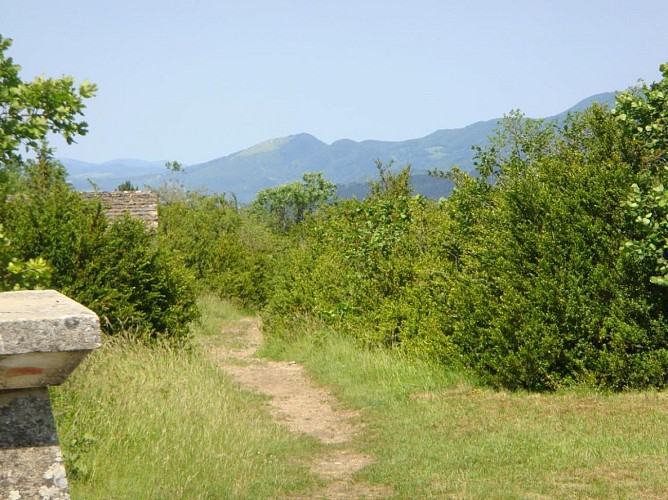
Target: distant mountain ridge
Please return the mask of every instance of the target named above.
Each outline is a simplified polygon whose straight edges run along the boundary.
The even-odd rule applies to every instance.
[[[426,177],[426,171],[436,167],[446,171],[456,165],[469,172],[473,166],[472,145],[484,145],[498,123],[499,118],[475,123],[463,128],[438,130],[422,138],[394,142],[371,140],[358,142],[348,139],[340,139],[329,145],[306,133],[268,140],[236,153],[185,168],[181,179],[187,189],[198,189],[212,193],[233,193],[241,203],[250,202],[261,189],[300,179],[304,172],[323,172],[325,177],[353,193],[358,193],[367,180],[376,174],[375,159],[385,162],[394,161],[398,168],[410,163],[416,178],[416,186],[423,191],[433,191]],[[164,162],[147,162],[140,160],[116,160],[100,164],[91,164],[75,160],[61,159],[69,173],[69,181],[79,190],[91,189],[89,178],[102,190],[111,190],[127,179],[141,187],[145,185],[158,186],[170,175],[164,170]],[[569,113],[581,111],[596,102],[613,106],[615,93],[610,92],[589,97],[563,112],[547,119],[562,119]],[[434,183],[440,182],[443,190],[448,191],[442,181],[434,179]],[[436,196],[440,191],[436,189],[431,195]]]
[[[66,167],[68,174],[68,181],[77,189],[82,191],[93,190],[93,184],[103,190],[114,190],[121,182],[152,176],[161,176],[165,170],[164,161],[148,161],[133,159],[117,159],[98,164],[67,158],[60,158],[59,161]]]

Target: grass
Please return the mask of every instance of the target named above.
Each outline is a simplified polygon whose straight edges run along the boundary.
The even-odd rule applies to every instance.
[[[204,294],[198,298],[198,306],[201,312],[201,320],[197,323],[193,325],[193,332],[196,337],[203,338],[209,338],[217,335],[220,331],[222,325],[250,316],[252,314],[246,312],[229,302],[220,299],[214,295],[210,294]]]
[[[660,392],[601,394],[584,390],[551,394],[507,393],[482,387],[470,376],[425,363],[417,363],[397,353],[364,349],[334,333],[322,333],[290,343],[271,342],[264,355],[303,362],[317,381],[330,386],[346,407],[361,409],[366,431],[355,442],[376,461],[356,474],[355,480],[391,486],[400,498],[668,498],[668,394]],[[90,356],[63,387],[52,390],[61,445],[67,457],[73,498],[283,498],[308,492],[319,482],[305,464],[323,448],[310,439],[292,435],[270,420],[261,397],[242,391],[221,373],[198,346],[182,352],[166,347],[150,348],[126,339],[113,339]],[[202,297],[203,322],[194,329],[199,345],[218,342],[215,336],[224,322],[243,317],[242,313],[212,297]]]
[[[599,394],[586,391],[546,394],[508,393],[483,388],[462,374],[450,372],[438,366],[416,363],[395,353],[365,350],[338,336],[332,335],[314,341],[303,340],[295,343],[270,346],[266,351],[274,356],[302,361],[320,382],[331,386],[345,404],[362,409],[367,422],[364,450],[376,457],[375,463],[360,473],[358,479],[391,485],[400,498],[668,498],[668,393],[650,393]]]
[[[244,311],[234,304],[226,300],[222,300],[214,295],[201,295],[198,300],[198,306],[201,312],[201,320],[192,326],[192,331],[199,345],[206,348],[210,347],[223,346],[233,348],[238,348],[243,346],[243,332],[239,331],[237,335],[234,334],[233,329],[228,328],[225,336],[219,335],[221,326],[247,318],[253,317],[252,313]]]
[[[72,498],[278,498],[313,487],[317,480],[304,464],[317,446],[313,441],[291,434],[273,423],[264,408],[264,399],[240,390],[197,347],[185,351],[162,347],[150,348],[128,339],[107,339],[102,348],[90,355],[63,387],[53,389],[52,395],[61,445],[66,455]],[[230,315],[227,306],[209,297],[202,300],[206,318],[197,329],[197,335],[212,335],[220,326],[220,322],[239,316],[238,311]]]

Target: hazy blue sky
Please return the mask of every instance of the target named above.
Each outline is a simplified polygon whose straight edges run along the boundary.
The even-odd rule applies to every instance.
[[[88,103],[87,118],[92,132],[73,147],[59,147],[58,156],[98,162],[118,158],[181,161],[189,165],[229,154],[268,139],[305,131],[328,143],[342,138],[396,140],[420,137],[439,129],[463,127],[476,121],[498,117],[517,107],[534,117],[554,115],[592,94],[626,88],[642,78],[650,82],[659,78],[658,65],[668,59],[668,0],[411,0],[188,0],[0,0],[0,34],[15,40],[10,54],[23,68],[23,77],[68,75],[98,83],[99,95]]]

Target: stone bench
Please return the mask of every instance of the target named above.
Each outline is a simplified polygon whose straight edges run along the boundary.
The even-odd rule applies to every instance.
[[[21,499],[32,498],[55,499],[69,498],[66,474],[59,446],[47,386],[61,384],[90,351],[100,346],[99,318],[92,311],[56,291],[24,291],[0,293],[0,498]]]

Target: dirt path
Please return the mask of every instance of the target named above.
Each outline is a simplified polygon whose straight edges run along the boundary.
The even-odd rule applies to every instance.
[[[357,412],[342,409],[340,404],[329,391],[314,384],[309,378],[301,365],[295,363],[275,362],[253,356],[262,343],[259,318],[246,318],[233,323],[221,331],[222,341],[210,347],[211,355],[229,375],[246,388],[270,396],[271,410],[276,419],[287,426],[293,432],[311,435],[329,447],[309,467],[326,483],[323,487],[307,495],[293,498],[352,499],[374,499],[391,497],[393,492],[390,488],[365,484],[352,479],[353,474],[372,463],[372,457],[360,453],[353,448],[352,440],[362,429]]]

